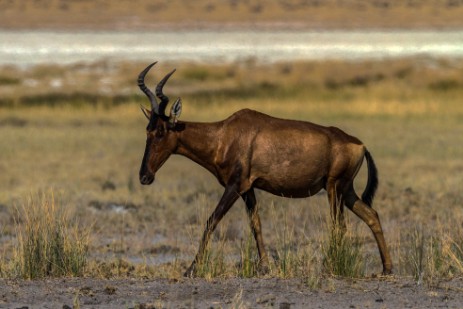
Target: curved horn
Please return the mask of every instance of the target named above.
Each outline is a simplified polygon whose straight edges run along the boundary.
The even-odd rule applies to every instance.
[[[147,88],[144,81],[145,76],[151,68],[152,67],[158,62],[156,61],[148,66],[139,74],[138,79],[138,85],[141,91],[149,98],[151,105],[152,111],[153,111],[157,114],[159,114],[159,106],[158,104],[155,96],[150,89]]]
[[[162,91],[163,87],[172,74],[177,70],[175,68],[174,70],[167,74],[158,84],[156,88],[156,95],[161,101],[159,105],[159,115],[161,115],[165,116],[165,110],[167,105],[169,101],[169,99],[168,97],[164,95]]]

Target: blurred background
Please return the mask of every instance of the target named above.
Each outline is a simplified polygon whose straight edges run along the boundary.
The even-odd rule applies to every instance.
[[[393,0],[277,0],[264,2],[255,0],[205,1],[146,1],[142,0],[113,2],[104,0],[92,1],[39,0],[35,1],[1,1],[0,6],[0,59],[1,73],[0,106],[19,104],[24,100],[34,101],[33,95],[78,93],[82,96],[110,96],[138,94],[131,79],[139,68],[133,64],[133,75],[114,73],[127,63],[147,63],[156,60],[170,68],[180,62],[199,64],[247,66],[299,61],[312,62],[330,61],[347,62],[378,61],[397,59],[461,59],[463,55],[463,42],[462,27],[463,3],[458,0],[397,1]],[[40,70],[58,70],[38,76]],[[102,73],[106,76],[94,76]]]
[[[130,263],[154,265],[187,260],[194,254],[204,222],[223,191],[213,177],[184,158],[171,158],[161,170],[153,187],[141,187],[137,176],[145,144],[145,120],[137,106],[149,103],[136,86],[137,74],[152,61],[159,61],[146,79],[151,88],[173,67],[178,70],[164,89],[167,96],[184,98],[183,120],[200,121],[219,120],[242,108],[254,108],[274,116],[298,119],[336,126],[360,138],[370,149],[379,167],[381,184],[375,206],[379,211],[399,274],[420,276],[423,269],[417,268],[416,259],[427,259],[415,251],[418,239],[426,249],[445,246],[444,239],[452,240],[453,265],[432,270],[437,277],[463,271],[462,193],[463,149],[463,0],[219,0],[153,0],[35,0],[0,0],[0,241],[5,257],[14,243],[18,209],[50,191],[57,199],[98,236],[91,246],[92,258],[122,257]],[[314,202],[285,200],[261,194],[263,222],[274,222],[275,229],[289,226],[281,218],[304,219],[303,223],[291,225],[298,246],[316,247],[323,214],[328,209],[325,196],[315,197]],[[233,256],[248,233],[244,210],[239,205],[221,225]],[[367,273],[380,268],[374,242],[366,244],[365,254],[373,256],[363,267]],[[263,225],[271,249],[278,251],[269,226]],[[371,240],[370,233],[361,222],[357,230]],[[363,192],[365,173],[359,176],[358,192]],[[183,262],[172,266],[179,274]],[[265,210],[268,204],[275,206],[272,211]],[[435,245],[436,236],[444,242]]]
[[[455,60],[463,57],[463,3],[458,0],[397,1],[393,0],[275,0],[265,2],[255,0],[205,1],[149,1],[141,0],[113,2],[104,0],[91,1],[40,0],[36,1],[1,1],[0,9],[0,106],[9,106],[42,99],[44,94],[54,93],[52,101],[59,101],[59,95],[67,96],[71,93],[96,100],[95,96],[116,97],[139,94],[131,79],[141,67],[131,63],[145,64],[156,60],[168,67],[176,66],[178,62],[220,66],[231,65],[245,67],[298,61],[319,63],[323,61],[354,62],[405,59]],[[127,62],[134,71],[122,73]],[[193,76],[198,80],[208,76]]]

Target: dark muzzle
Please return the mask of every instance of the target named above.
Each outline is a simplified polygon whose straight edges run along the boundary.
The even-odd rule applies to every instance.
[[[143,174],[145,175],[140,174],[139,180],[140,178],[140,183],[143,185],[149,185],[153,183],[155,178],[154,175],[150,174]]]

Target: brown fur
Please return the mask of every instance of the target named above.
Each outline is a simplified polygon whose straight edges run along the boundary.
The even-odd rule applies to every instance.
[[[140,180],[142,184],[151,184],[154,180],[154,175],[171,154],[178,154],[189,158],[210,171],[225,188],[225,192],[208,221],[195,259],[185,275],[193,276],[196,264],[202,259],[207,244],[214,229],[236,200],[241,197],[245,202],[258,249],[262,270],[268,269],[268,259],[262,239],[260,218],[257,210],[254,189],[260,189],[276,195],[292,198],[310,197],[324,188],[328,193],[333,224],[343,223],[343,206],[347,206],[369,226],[375,236],[383,264],[383,273],[387,274],[392,272],[392,264],[385,241],[378,215],[371,205],[377,183],[376,167],[372,158],[361,141],[337,128],[322,126],[308,122],[275,118],[259,112],[247,109],[239,111],[222,121],[213,123],[179,122],[172,123],[166,115],[155,112],[164,110],[168,100],[162,93],[162,88],[171,73],[162,80],[156,90],[156,96],[162,101],[158,106],[152,94],[144,85],[143,80],[151,65],[141,73],[138,80],[140,88],[150,99],[153,111],[144,111],[150,115],[145,153],[140,171]],[[362,164],[364,157],[367,158],[369,169],[369,181],[362,199],[358,197],[353,188],[353,181]]]

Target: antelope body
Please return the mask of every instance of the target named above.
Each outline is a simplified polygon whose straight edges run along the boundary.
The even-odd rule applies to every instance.
[[[188,157],[211,172],[225,189],[219,203],[207,222],[197,255],[185,275],[194,276],[196,264],[201,260],[210,237],[220,220],[240,197],[245,201],[247,212],[260,257],[260,268],[265,271],[268,267],[268,259],[262,238],[260,218],[257,210],[254,189],[261,189],[276,195],[292,198],[310,197],[324,188],[328,193],[328,197],[331,208],[331,216],[334,224],[343,223],[343,207],[346,206],[364,221],[370,228],[375,236],[382,261],[384,274],[392,273],[392,264],[377,213],[371,206],[378,182],[376,168],[372,157],[360,140],[334,127],[326,127],[308,122],[275,118],[259,112],[247,109],[238,111],[225,120],[213,123],[202,123],[177,121],[181,111],[181,100],[177,99],[172,106],[170,115],[166,116],[164,112],[169,100],[162,92],[162,88],[174,71],[165,76],[157,86],[155,96],[144,84],[145,75],[155,63],[153,63],[140,73],[138,80],[139,87],[147,95],[151,102],[151,110],[141,107],[149,121],[147,129],[147,142],[139,176],[141,184],[148,185],[153,182],[155,173],[172,154],[179,154]],[[368,167],[368,182],[361,199],[353,189],[353,182],[365,157]],[[160,99],[159,105],[155,97]]]

